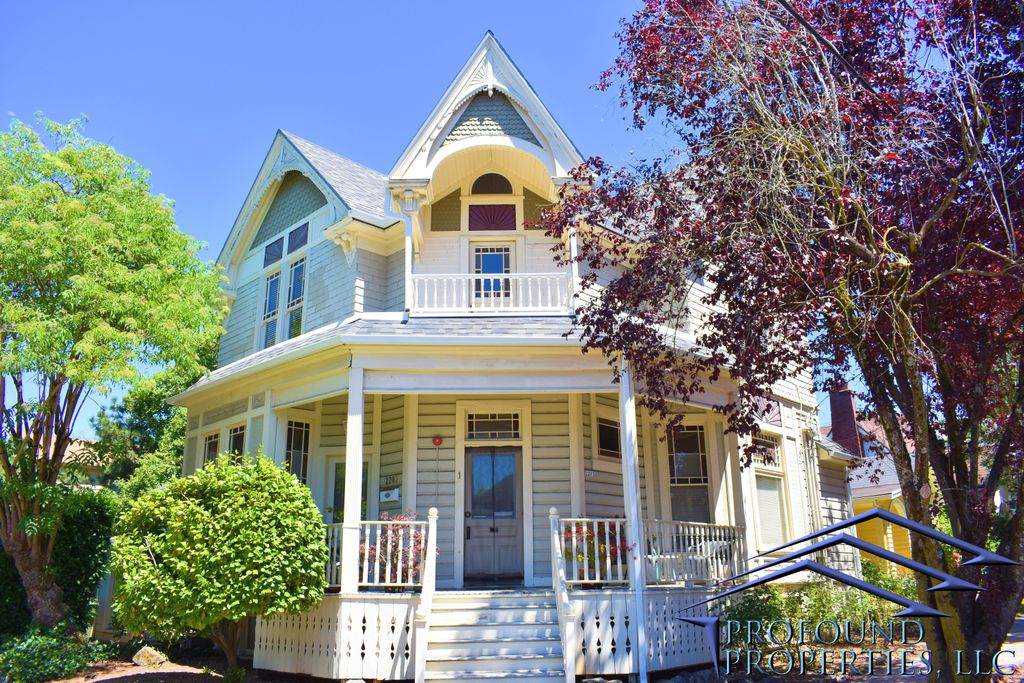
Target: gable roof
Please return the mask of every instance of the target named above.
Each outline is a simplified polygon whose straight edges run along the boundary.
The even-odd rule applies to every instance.
[[[389,215],[384,208],[387,195],[387,177],[372,169],[287,131],[280,132],[309,163],[334,191],[336,195],[353,214],[358,219],[379,227],[388,227],[399,221],[397,217]]]
[[[387,194],[387,176],[294,134],[278,130],[216,261],[227,268],[233,257],[243,243],[242,238],[252,225],[251,220],[275,182],[291,171],[298,171],[311,180],[334,208],[333,222],[348,217],[383,229],[400,222],[400,218],[388,213],[385,206]]]
[[[500,93],[508,100],[525,123],[530,135],[516,136],[534,150],[546,151],[553,176],[567,175],[569,170],[583,162],[583,156],[545,106],[536,92],[491,31],[487,31],[473,53],[442,96],[390,172],[391,179],[403,180],[428,178],[433,164],[440,155],[441,144],[478,95]],[[541,137],[534,135],[528,124],[532,124]]]

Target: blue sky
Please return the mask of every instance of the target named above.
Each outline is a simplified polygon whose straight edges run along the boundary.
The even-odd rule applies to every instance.
[[[0,23],[0,116],[30,120],[39,111],[59,121],[87,114],[86,135],[113,145],[151,170],[153,189],[175,200],[179,227],[209,244],[203,256],[214,259],[278,128],[284,128],[386,174],[488,28],[495,34],[581,151],[621,163],[667,149],[655,131],[630,132],[614,92],[600,93],[591,87],[616,54],[618,21],[639,3],[595,0],[586,3],[552,2],[261,2],[25,2],[7,2]],[[75,434],[89,437],[88,420],[102,399],[94,397],[79,421]]]

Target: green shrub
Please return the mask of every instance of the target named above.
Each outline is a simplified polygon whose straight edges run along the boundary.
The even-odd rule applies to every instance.
[[[862,569],[864,581],[912,600],[918,601],[916,580],[912,575],[904,573],[889,574],[876,563],[865,559],[862,563]]]
[[[115,497],[108,491],[95,491],[88,489],[70,489],[62,502],[62,515],[55,542],[52,560],[49,567],[62,591],[68,619],[83,630],[91,621],[94,612],[96,591],[108,568],[111,538],[117,509]],[[31,622],[25,593],[12,559],[5,552],[0,552],[0,634],[20,634]]]
[[[282,612],[298,613],[316,604],[324,595],[327,554],[322,518],[307,487],[263,455],[239,464],[224,456],[190,476],[175,480],[145,493],[123,511],[114,542],[114,567],[120,578],[113,603],[121,625],[131,633],[147,633],[167,641],[195,631],[217,643],[224,651],[231,669],[238,668],[235,654],[242,622],[247,615],[268,616]]]
[[[73,675],[92,663],[110,657],[109,646],[77,640],[66,632],[58,630],[46,630],[34,627],[22,635],[13,637],[0,644],[0,679],[12,683],[33,683],[48,681]]]

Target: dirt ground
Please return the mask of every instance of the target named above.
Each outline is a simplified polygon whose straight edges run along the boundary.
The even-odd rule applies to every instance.
[[[177,662],[169,662],[153,667],[139,667],[129,662],[109,662],[93,666],[74,678],[62,679],[62,683],[90,683],[110,680],[119,683],[208,683],[220,681],[224,662],[223,657],[211,654],[207,656],[190,656],[182,658]],[[1019,672],[1006,680],[1024,681],[1024,618],[1018,618],[1003,648],[1014,652],[1014,656],[1006,659],[1002,663],[1015,665]],[[926,677],[919,676],[890,676],[852,677],[845,679],[851,683],[919,683]],[[282,683],[307,679],[264,672],[257,676],[250,671],[247,681],[269,683]],[[249,665],[249,661],[242,664]]]

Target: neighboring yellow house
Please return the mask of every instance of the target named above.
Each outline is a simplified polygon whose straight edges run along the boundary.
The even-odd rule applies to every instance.
[[[850,485],[854,514],[859,514],[877,507],[904,516],[906,512],[897,473],[883,430],[875,421],[857,420],[855,398],[847,385],[829,394],[833,425],[821,427],[822,435],[860,456],[861,466],[851,468]],[[911,557],[910,535],[908,530],[879,519],[875,519],[857,525],[857,537],[906,557]],[[860,559],[872,561],[893,571],[910,572],[906,568],[887,562],[862,551]]]

